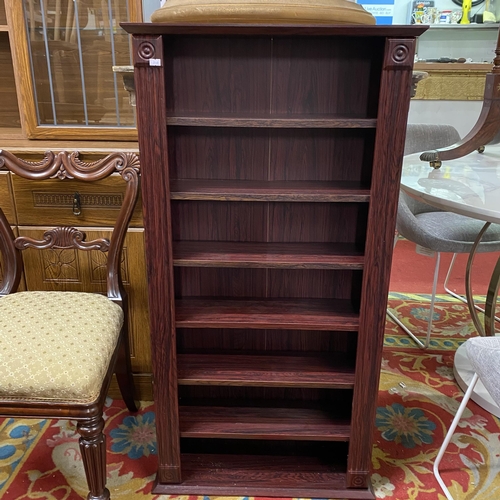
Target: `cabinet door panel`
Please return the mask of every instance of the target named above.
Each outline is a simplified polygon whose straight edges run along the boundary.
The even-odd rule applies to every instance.
[[[73,250],[50,249],[41,251],[29,249],[23,252],[27,286],[28,290],[67,291],[81,291],[99,293],[105,293],[106,274],[105,269],[105,255],[98,251],[80,252]],[[144,251],[144,231],[140,229],[131,229],[125,240],[122,263],[122,274],[129,300],[129,332],[133,372],[151,372],[149,329]],[[20,227],[19,231],[20,235],[39,239],[47,228]],[[110,236],[111,229],[84,230],[88,239]]]

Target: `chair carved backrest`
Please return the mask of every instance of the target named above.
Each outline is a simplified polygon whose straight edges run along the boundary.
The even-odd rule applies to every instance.
[[[6,169],[23,178],[34,180],[58,179],[62,181],[69,179],[88,182],[101,180],[117,172],[126,184],[123,201],[110,239],[102,238],[87,241],[85,232],[75,227],[58,226],[46,231],[40,240],[24,236],[15,236],[4,213],[0,207],[0,254],[3,258],[3,278],[0,283],[0,297],[16,291],[19,285],[23,268],[22,251],[30,248],[42,250],[47,249],[74,249],[86,251],[97,250],[108,254],[106,266],[106,288],[108,298],[121,305],[124,298],[124,291],[121,278],[121,252],[128,227],[139,193],[139,157],[132,153],[113,153],[104,158],[94,162],[84,162],[80,160],[78,152],[46,152],[42,161],[34,162],[23,160],[4,150],[0,150],[0,169]]]

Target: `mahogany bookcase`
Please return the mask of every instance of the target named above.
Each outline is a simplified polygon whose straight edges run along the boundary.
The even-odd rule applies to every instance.
[[[154,494],[281,496],[373,499],[369,476],[390,269],[416,36],[426,27],[123,24],[132,35],[142,182],[159,465]]]

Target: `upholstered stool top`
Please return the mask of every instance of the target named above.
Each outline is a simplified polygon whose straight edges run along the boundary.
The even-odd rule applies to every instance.
[[[123,310],[104,296],[91,293],[69,292],[19,292],[0,298],[0,398],[11,400],[21,399],[42,400],[54,400],[89,404],[97,399],[113,352],[117,343],[123,321]]]
[[[351,24],[372,25],[376,23],[374,17],[359,5],[348,0],[209,0],[168,0],[163,7],[155,11],[150,18],[154,22],[179,23],[189,22],[218,24],[223,23],[284,24]]]

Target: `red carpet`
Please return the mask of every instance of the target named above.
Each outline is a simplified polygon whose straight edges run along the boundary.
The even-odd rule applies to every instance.
[[[436,308],[435,332],[430,350],[422,351],[391,322],[387,322],[372,460],[372,481],[377,498],[389,500],[445,500],[432,473],[432,465],[438,449],[462,397],[462,392],[455,384],[452,371],[453,354],[458,345],[473,333],[466,305],[453,302],[440,302]],[[0,498],[7,500],[75,500],[83,498],[86,493],[85,479],[74,424],[60,421],[18,420],[0,420]],[[106,411],[108,483],[112,498],[127,500],[168,499],[150,493],[156,469],[156,454],[153,406],[146,402],[137,416],[130,416],[121,401],[112,401]],[[489,500],[500,498],[500,431],[498,420],[471,401],[442,463],[442,475],[457,500]],[[404,317],[412,329],[424,332],[426,321],[425,299],[415,295],[393,294],[390,301],[391,307]],[[215,500],[205,497],[172,497],[182,500]]]
[[[429,257],[416,253],[415,244],[406,240],[399,240],[395,248],[394,252],[390,286],[390,291],[408,293],[419,293],[430,294],[432,290],[432,282],[434,274],[435,257]],[[473,293],[479,295],[486,295],[488,285],[492,272],[500,253],[480,253],[476,255],[472,273],[472,279]],[[457,293],[466,293],[464,284],[466,263],[468,258],[468,254],[459,254],[449,281],[449,288]],[[442,253],[441,260],[437,294],[444,294],[443,283],[453,254]]]
[[[372,482],[377,498],[389,500],[445,500],[432,473],[432,465],[440,445],[463,395],[454,380],[452,368],[454,351],[468,337],[475,334],[466,305],[441,297],[436,306],[433,336],[430,349],[422,352],[393,322],[387,322],[372,460]],[[71,422],[39,420],[0,419],[0,498],[7,500],[76,500],[84,498],[87,491],[75,425]],[[112,499],[135,500],[167,500],[166,496],[150,495],[156,469],[155,415],[152,403],[144,403],[139,414],[131,417],[121,401],[110,401],[106,411],[107,461],[108,484]],[[471,401],[443,460],[441,471],[456,500],[492,500],[500,497],[500,428],[498,420]],[[414,253],[414,245],[400,241],[396,248],[391,284],[390,307],[396,310],[412,330],[424,333],[427,319],[426,297],[403,292],[430,292],[434,260]],[[479,292],[489,282],[490,268],[498,256],[479,254],[475,282]],[[463,291],[463,257],[461,269],[457,267],[452,287]],[[214,500],[214,498],[191,496],[171,498],[182,500]],[[253,500],[246,497],[237,500]]]

